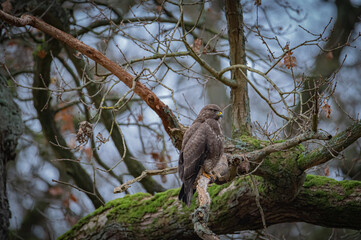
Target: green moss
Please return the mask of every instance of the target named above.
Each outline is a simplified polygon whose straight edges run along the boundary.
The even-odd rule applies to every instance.
[[[361,186],[361,182],[360,181],[346,180],[344,181],[340,181],[341,186],[342,185],[345,190],[345,192],[347,196],[353,193],[355,188],[355,187],[359,187]]]
[[[323,186],[327,185],[331,187],[335,187],[333,188],[338,190],[331,193],[321,189],[319,190],[313,191],[313,193],[321,199],[318,201],[323,201],[323,203],[329,202],[330,195],[331,197],[332,195],[332,199],[341,200],[353,193],[355,188],[361,186],[361,182],[359,181],[348,180],[338,181],[328,177],[313,175],[307,175],[306,180],[303,186],[305,191],[311,191],[310,188],[315,187],[319,187]],[[334,188],[338,186],[340,187],[338,188]],[[322,197],[326,197],[323,200]]]
[[[227,183],[223,185],[214,185],[208,188],[208,193],[209,193],[212,200],[211,207],[213,212],[214,211],[219,211],[223,209],[227,210],[230,206],[229,204],[233,203],[234,204],[238,204],[238,202],[233,200],[237,199],[247,191],[249,191],[249,187],[252,186],[252,182],[249,176],[245,176],[247,177],[240,177],[231,182]],[[223,191],[221,195],[220,196],[220,192],[225,189],[227,189],[227,191]],[[257,180],[258,178],[262,179],[261,177],[255,176]],[[226,208],[223,206],[227,206]]]
[[[224,185],[215,185],[209,188],[208,189],[211,199],[211,207],[213,211],[216,211],[222,208],[227,202],[230,198],[230,197],[236,190],[236,188],[233,189],[233,192],[232,190],[223,192],[223,194],[221,195],[219,195],[220,191],[230,186],[231,183],[228,183]]]
[[[265,141],[259,140],[254,137],[243,135],[238,138],[238,139],[244,142],[248,143],[252,145],[256,148],[258,149],[263,147],[263,146],[267,145],[267,142]]]
[[[314,150],[309,153],[305,154],[303,153],[298,156],[297,162],[300,167],[303,168],[307,166],[309,164],[310,160],[317,159],[321,153],[317,150]]]
[[[135,232],[140,222],[144,220],[144,215],[158,212],[163,210],[162,225],[167,224],[179,213],[179,205],[174,203],[178,201],[177,196],[179,193],[179,189],[171,189],[165,192],[159,193],[153,196],[147,193],[139,193],[110,201],[104,206],[97,209],[92,213],[82,219],[69,231],[60,237],[60,239],[72,239],[73,232],[78,230],[85,224],[89,223],[89,219],[108,210],[107,215],[108,221],[115,221],[125,226],[131,226]],[[306,201],[313,205],[319,205],[328,206],[336,200],[341,200],[353,193],[353,189],[361,187],[361,182],[357,181],[337,181],[327,177],[311,175],[307,175],[302,192],[307,196]],[[221,185],[213,185],[208,188],[208,191],[212,200],[211,207],[213,211],[222,211],[230,208],[229,204],[239,204],[236,200],[253,186],[250,176],[237,178],[232,182]],[[269,198],[280,199],[276,195],[281,193],[274,188],[280,188],[259,176],[254,176],[257,183],[257,187],[260,194]],[[182,203],[182,212],[191,214],[197,206],[196,195],[195,193],[190,209]],[[160,225],[159,219],[155,218],[150,224],[155,227]],[[338,186],[334,192],[327,191],[327,185]],[[177,219],[177,221],[188,221],[188,219]],[[228,188],[228,189],[220,195],[221,190]],[[149,226],[149,230],[155,229]],[[275,196],[272,196],[273,191]]]
[[[227,183],[222,185],[212,185],[212,186],[208,188],[208,192],[211,198],[215,197],[222,189],[229,187],[229,185],[232,183],[230,182]]]
[[[337,181],[333,179],[325,177],[323,177],[315,175],[308,175],[306,176],[306,180],[303,186],[309,188],[315,186],[320,186],[322,185],[336,183]]]
[[[114,200],[109,202],[108,204],[113,206],[112,210],[107,215],[108,219],[114,219],[121,223],[132,223],[140,221],[145,214],[150,213],[154,213],[158,212],[161,208],[165,209],[175,201],[175,197],[179,194],[179,189],[170,189],[170,190],[160,193],[155,194],[152,198],[150,194],[143,193],[139,193],[132,195],[128,195],[123,198]],[[176,210],[173,208],[172,212]],[[130,211],[128,210],[133,209]]]
[[[263,148],[265,146],[269,145],[269,141],[259,140],[254,137],[245,135],[241,135],[228,140],[231,140],[235,147],[243,152],[249,152],[254,150]]]

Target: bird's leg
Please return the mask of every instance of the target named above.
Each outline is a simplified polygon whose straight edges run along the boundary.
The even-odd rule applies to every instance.
[[[208,173],[206,173],[203,169],[202,174],[202,175],[209,179],[211,182],[214,182],[216,179],[215,175]]]

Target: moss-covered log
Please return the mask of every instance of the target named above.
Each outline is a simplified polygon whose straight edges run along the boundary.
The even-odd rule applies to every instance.
[[[152,239],[193,239],[197,238],[192,225],[191,215],[196,206],[195,200],[189,209],[177,200],[178,188],[154,195],[140,193],[111,201],[80,221],[69,231],[60,237],[60,239],[116,239]],[[298,195],[292,202],[286,203],[282,202],[282,196],[269,198],[268,193],[264,188],[266,183],[261,178],[257,178],[259,191],[261,195],[261,204],[264,212],[267,225],[286,222],[306,222],[329,227],[345,227],[353,229],[361,229],[361,183],[357,181],[338,181],[325,177],[308,175],[304,185]],[[209,226],[216,234],[227,234],[248,229],[262,229],[262,219],[256,204],[251,183],[249,177],[244,177],[222,186],[211,186],[209,190],[212,200]]]

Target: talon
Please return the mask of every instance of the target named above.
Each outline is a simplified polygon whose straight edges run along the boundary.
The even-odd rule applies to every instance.
[[[215,176],[211,174],[206,173],[203,169],[202,175],[209,179],[212,183],[213,182],[215,181]]]

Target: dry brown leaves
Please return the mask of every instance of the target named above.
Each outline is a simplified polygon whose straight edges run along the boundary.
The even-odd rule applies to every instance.
[[[166,158],[168,158],[168,160],[170,160],[170,156],[165,154],[161,152],[161,153],[156,152],[152,152],[150,153],[153,160],[155,161],[157,169],[161,170],[167,168],[167,162]],[[161,179],[164,184],[167,180],[166,175],[161,175]]]
[[[297,66],[297,61],[296,57],[292,56],[293,54],[293,52],[289,50],[289,44],[287,43],[285,47],[283,48],[288,51],[286,54],[286,56],[284,58],[284,65],[289,69],[293,67]]]
[[[90,138],[91,136],[92,138],[93,130],[93,125],[90,123],[86,121],[82,121],[79,125],[79,127],[78,131],[76,135],[76,139],[80,144],[84,144],[87,143]]]
[[[196,38],[198,39],[195,39],[193,44],[191,46],[194,52],[199,53],[200,53],[200,51],[202,44],[202,40],[200,38]]]
[[[329,176],[329,166],[327,166],[324,168],[324,172],[325,176]]]
[[[75,132],[75,130],[73,122],[74,118],[73,113],[73,107],[69,107],[67,108],[62,110],[58,112],[55,116],[55,121],[60,122],[60,131],[63,133],[67,131],[71,132]],[[59,107],[63,107],[64,105],[63,103],[59,105]]]
[[[42,59],[46,57],[47,54],[45,50],[38,50],[40,51],[36,51],[38,52],[36,53],[38,57]]]
[[[322,104],[321,109],[325,112],[326,118],[330,118],[330,115],[332,110],[329,104],[327,103],[329,102],[323,101],[323,106]]]

